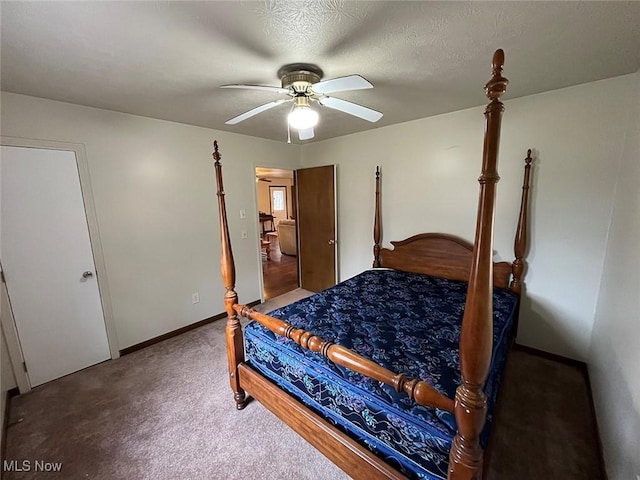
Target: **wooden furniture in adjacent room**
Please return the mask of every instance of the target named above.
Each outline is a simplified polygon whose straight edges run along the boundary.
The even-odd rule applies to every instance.
[[[261,238],[260,242],[261,246],[261,252],[263,258],[268,261],[271,260],[270,254],[271,252],[271,242],[268,240],[262,240]]]
[[[270,214],[262,213],[262,211],[259,215],[259,220],[261,225],[262,233],[262,238],[265,238],[266,233],[271,232],[275,230],[274,221],[274,216]]]
[[[493,262],[493,228],[498,149],[503,105],[500,101],[508,82],[502,75],[503,53],[500,49],[493,56],[493,76],[486,86],[488,103],[475,241],[474,245],[448,234],[419,234],[394,244],[394,249],[381,248],[380,173],[376,173],[376,210],[374,228],[374,267],[378,267],[295,304],[266,315],[239,304],[235,288],[235,270],[227,220],[218,142],[213,145],[220,214],[222,275],[226,290],[224,299],[228,315],[226,329],[229,378],[237,408],[244,408],[249,394],[283,420],[353,478],[418,478],[462,480],[478,480],[482,477],[483,457],[489,431],[484,421],[492,415],[506,357],[515,334],[520,295],[522,291],[526,249],[528,198],[531,157],[528,151],[515,244],[515,262]],[[254,320],[243,333],[238,315]],[[430,322],[427,330],[416,321]],[[361,336],[354,336],[352,330],[362,330]]]

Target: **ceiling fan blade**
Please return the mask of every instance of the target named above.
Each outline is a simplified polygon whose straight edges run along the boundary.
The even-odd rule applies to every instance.
[[[230,84],[228,85],[223,85],[219,87],[222,88],[248,89],[268,91],[275,93],[289,94],[289,89],[279,87],[275,86],[263,85],[236,84]]]
[[[310,128],[298,130],[299,139],[302,140],[307,140],[313,138],[314,138],[315,132],[314,134],[314,129],[315,128],[311,127]]]
[[[364,89],[373,88],[372,84],[360,75],[351,75],[349,76],[341,77],[320,82],[313,84],[312,89],[315,93],[324,94],[343,91]]]
[[[249,118],[283,103],[292,100],[288,99],[280,99],[257,107],[237,116],[225,122],[225,124],[234,125]]]
[[[319,100],[320,104],[327,107],[344,112],[371,122],[375,122],[382,118],[383,114],[375,110],[357,104],[333,97],[324,97]]]

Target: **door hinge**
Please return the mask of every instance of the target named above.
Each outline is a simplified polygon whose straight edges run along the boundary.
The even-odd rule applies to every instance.
[[[23,368],[25,372],[29,372],[28,371],[27,367],[26,362],[22,362]]]

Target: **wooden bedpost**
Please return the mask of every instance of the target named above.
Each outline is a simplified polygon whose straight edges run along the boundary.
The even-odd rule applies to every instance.
[[[505,108],[499,98],[505,93],[509,81],[502,76],[504,53],[500,48],[493,55],[492,79],[486,84],[486,94],[490,101],[485,110],[486,126],[484,141],[482,171],[479,181],[480,187],[475,240],[460,342],[460,357],[462,384],[456,390],[454,411],[458,427],[450,452],[448,480],[481,480],[483,453],[479,441],[486,419],[487,399],[483,389],[490,365],[492,350],[493,310],[493,237],[496,184],[499,180],[497,165],[502,112]]]
[[[374,240],[373,254],[374,254],[373,268],[377,268],[380,267],[381,231],[381,220],[380,197],[380,166],[376,166],[375,191],[375,203],[374,226],[373,236]]]
[[[229,232],[222,175],[222,167],[220,163],[221,155],[218,149],[217,141],[214,141],[214,151],[213,155],[217,184],[217,189],[220,223],[221,247],[221,271],[226,290],[224,297],[225,306],[228,316],[226,326],[226,343],[230,384],[233,391],[237,409],[241,411],[246,405],[246,396],[244,391],[240,386],[237,368],[240,363],[244,362],[244,345],[242,328],[233,306],[238,303],[238,297],[235,291],[235,267]]]
[[[528,208],[530,181],[530,174],[532,159],[531,155],[532,151],[529,148],[525,160],[525,168],[519,217],[516,232],[514,243],[514,253],[515,259],[512,265],[512,280],[509,287],[511,291],[519,295],[522,293],[522,279],[526,265],[524,259],[527,247],[528,223]]]

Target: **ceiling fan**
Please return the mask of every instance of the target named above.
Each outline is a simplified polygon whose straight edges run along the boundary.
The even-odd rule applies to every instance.
[[[281,86],[239,84],[223,85],[220,88],[252,89],[287,95],[291,98],[280,99],[261,105],[224,122],[229,125],[234,125],[265,111],[287,102],[293,102],[288,117],[288,127],[298,130],[299,140],[306,140],[314,137],[314,128],[317,124],[319,119],[318,112],[310,106],[314,103],[349,114],[371,122],[376,122],[383,116],[381,112],[344,100],[328,96],[329,93],[373,88],[372,84],[360,75],[352,75],[321,81],[323,74],[322,70],[315,65],[302,63],[284,65],[278,72],[281,82]]]

